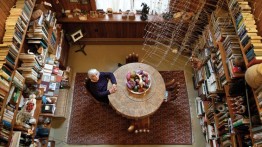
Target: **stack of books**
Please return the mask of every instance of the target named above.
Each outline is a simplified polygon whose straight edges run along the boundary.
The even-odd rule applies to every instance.
[[[218,50],[217,50],[214,57],[215,61],[214,62],[215,67],[214,65],[215,69],[216,73],[217,73],[219,85],[221,85],[221,87],[225,85],[227,82],[225,72],[225,70],[223,66],[222,57],[220,56],[222,56],[220,51]]]
[[[22,74],[25,78],[25,82],[28,83],[36,83],[38,79],[40,72],[42,69],[42,68],[39,63],[38,60],[34,54],[29,54],[21,53],[19,57],[19,58],[22,62],[21,67],[18,68],[19,72],[20,70]]]
[[[259,126],[254,127],[251,129],[252,135],[253,133],[254,144],[252,145],[257,146],[261,146],[262,144],[262,126],[261,125]]]
[[[17,70],[15,70],[15,74],[13,78],[13,82],[15,85],[17,87],[22,90],[23,88],[24,80],[26,79],[22,76],[21,72],[20,74]]]
[[[211,15],[211,23],[212,21],[214,35],[216,42],[222,42],[226,37],[226,35],[235,35],[234,25],[233,27],[231,19],[229,16],[228,12],[221,13],[217,13],[217,15],[214,11]]]
[[[30,22],[29,28],[26,35],[27,43],[32,46],[29,47],[30,50],[36,50],[40,47],[44,47],[42,48],[47,49],[48,45],[48,26],[43,20],[41,23],[36,25],[36,27],[34,23],[31,24]]]
[[[15,59],[17,58],[23,39],[24,33],[26,29],[28,23],[30,19],[30,15],[32,10],[33,10],[34,4],[32,0],[25,0],[27,1],[18,0],[14,8],[11,8],[10,12],[10,16],[8,17],[6,21],[6,25],[5,29],[6,29],[3,39],[4,44],[6,44],[8,46],[9,50],[8,54],[6,56],[5,61],[6,59],[6,63],[10,68],[14,69],[15,63]],[[3,60],[3,58],[0,58],[0,60]]]

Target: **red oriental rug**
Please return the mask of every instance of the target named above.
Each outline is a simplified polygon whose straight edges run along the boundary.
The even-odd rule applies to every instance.
[[[173,102],[164,103],[154,115],[150,117],[151,124],[150,125],[150,133],[130,133],[126,130],[129,126],[129,121],[115,112],[110,106],[100,104],[95,102],[89,92],[84,93],[86,90],[83,83],[87,73],[77,73],[75,79],[74,93],[70,120],[67,143],[70,144],[79,144],[83,145],[94,144],[112,144],[116,145],[145,144],[192,144],[192,137],[191,122],[189,102],[186,87],[185,79],[183,71],[160,71],[161,74],[166,82],[173,78],[181,84],[180,96]]]

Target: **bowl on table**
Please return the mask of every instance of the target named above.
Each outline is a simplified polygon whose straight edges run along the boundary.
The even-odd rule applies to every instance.
[[[140,70],[135,70],[131,71],[128,71],[126,75],[126,84],[127,88],[131,93],[138,94],[143,94],[147,92],[150,88],[151,84],[151,78],[147,71]]]

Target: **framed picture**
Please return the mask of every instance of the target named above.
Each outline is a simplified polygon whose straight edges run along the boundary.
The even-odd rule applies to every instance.
[[[71,39],[72,37],[73,42],[75,42],[82,38],[83,36],[81,29],[75,32],[76,33],[71,34]]]
[[[78,0],[69,0],[69,2],[74,3],[78,3],[80,1]]]
[[[89,0],[80,0],[81,2],[81,4],[89,4]]]

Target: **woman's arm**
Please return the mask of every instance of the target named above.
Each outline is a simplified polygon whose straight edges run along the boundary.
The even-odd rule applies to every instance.
[[[111,72],[104,72],[107,78],[110,79],[111,83],[113,84],[117,84],[117,82],[115,77],[113,73]]]

